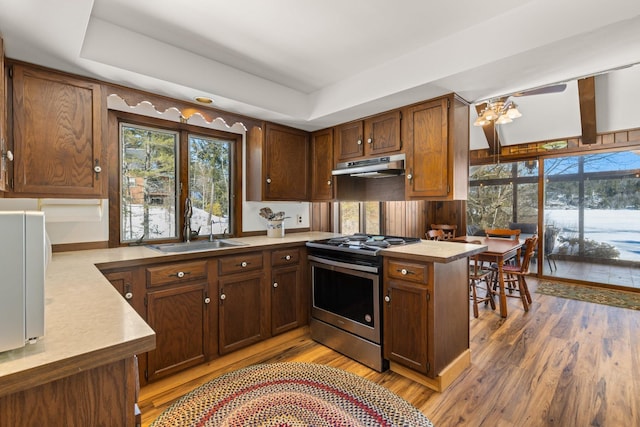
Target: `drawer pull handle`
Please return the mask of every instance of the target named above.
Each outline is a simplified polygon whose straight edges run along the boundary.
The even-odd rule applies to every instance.
[[[180,271],[174,274],[170,274],[167,276],[171,277],[176,276],[174,277],[182,278],[186,275],[190,274],[192,273],[187,271],[187,272]]]
[[[287,260],[291,260],[291,255],[288,255],[281,257],[281,259],[285,260],[289,261]]]
[[[414,272],[406,269],[400,269],[396,271],[399,272],[403,275],[414,274],[415,274]]]
[[[239,264],[236,265],[243,268],[244,268],[248,266],[249,264],[249,262],[244,261]]]

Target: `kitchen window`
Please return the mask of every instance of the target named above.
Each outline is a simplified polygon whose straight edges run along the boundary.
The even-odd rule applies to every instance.
[[[234,194],[239,182],[241,136],[215,130],[135,116],[124,113],[115,113],[121,119],[118,128],[120,166],[119,171],[119,199],[109,201],[117,206],[119,226],[119,235],[110,237],[114,246],[124,243],[156,242],[184,240],[185,218],[185,204],[187,197],[191,200],[192,210],[190,229],[203,236],[228,234],[232,236],[239,227],[235,219],[240,217],[240,205]]]
[[[177,194],[178,150],[179,136],[178,132],[120,123],[121,154],[121,238],[121,242],[178,238],[178,230],[176,213],[178,209],[177,204],[178,199]]]
[[[347,234],[363,233],[373,235],[381,234],[381,213],[380,202],[375,201],[373,202],[339,202],[339,215],[340,233]]]

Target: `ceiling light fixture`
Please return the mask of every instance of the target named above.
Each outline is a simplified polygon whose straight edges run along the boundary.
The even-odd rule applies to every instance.
[[[503,124],[512,122],[513,120],[522,116],[522,114],[518,111],[517,106],[513,101],[503,101],[499,100],[497,101],[488,101],[484,109],[480,113],[474,123],[474,126],[483,126],[488,124],[493,121],[497,124]]]
[[[213,100],[211,98],[203,96],[199,96],[194,98],[197,102],[205,104],[209,104],[213,103]]]

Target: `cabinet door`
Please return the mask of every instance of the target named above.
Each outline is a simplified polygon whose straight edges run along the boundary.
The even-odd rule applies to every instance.
[[[401,281],[389,280],[385,283],[384,292],[384,357],[420,372],[428,374],[428,328],[427,321],[429,292],[427,287],[422,285],[416,285]]]
[[[448,97],[439,100],[428,102],[407,108],[403,120],[405,128],[405,140],[407,151],[407,177],[406,194],[407,198],[434,197],[447,197],[449,193],[450,162],[448,148]]]
[[[9,166],[8,149],[7,125],[6,88],[5,70],[4,63],[4,50],[2,38],[0,36],[0,191],[7,191],[8,187],[8,170]]]
[[[264,281],[262,272],[247,273],[247,274],[227,276],[219,280],[219,354],[225,354],[260,341],[267,337],[268,333],[265,318],[266,301]]]
[[[334,199],[334,182],[332,174],[333,164],[333,128],[312,133],[311,154],[311,178],[312,188],[311,197],[312,201],[329,201]]]
[[[152,381],[191,366],[204,362],[207,357],[207,347],[206,339],[208,335],[207,284],[206,282],[187,285],[179,285],[172,288],[147,293],[148,315],[148,323],[156,334],[156,348],[148,353],[148,380]]]
[[[267,124],[266,129],[266,140],[264,157],[265,183],[264,200],[309,201],[310,176],[308,172],[309,156],[309,137],[307,132],[275,125]]]
[[[61,74],[13,65],[13,124],[15,164],[14,169],[14,192],[56,196],[79,196],[102,197],[106,192],[107,175],[100,172],[103,166],[101,90],[100,85]]]
[[[360,157],[364,155],[363,133],[363,121],[357,121],[344,124],[336,127],[334,136],[335,138],[335,152],[336,162],[341,162],[350,159]]]
[[[300,295],[300,288],[302,280],[301,275],[301,269],[297,266],[281,267],[272,269],[271,300],[271,334],[275,335],[300,326],[300,306],[301,302]]]
[[[397,110],[367,119],[364,124],[364,131],[366,146],[366,153],[372,155],[380,155],[400,150],[401,146],[400,129],[400,111]]]

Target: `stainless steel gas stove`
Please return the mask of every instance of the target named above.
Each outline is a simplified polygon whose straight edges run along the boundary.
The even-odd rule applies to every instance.
[[[307,242],[312,280],[312,316],[310,328],[312,338],[378,371],[385,371],[389,367],[382,355],[382,322],[381,297],[382,258],[379,251],[390,246],[418,243],[421,239],[392,236],[376,236],[360,234]]]

